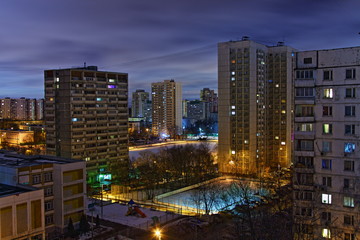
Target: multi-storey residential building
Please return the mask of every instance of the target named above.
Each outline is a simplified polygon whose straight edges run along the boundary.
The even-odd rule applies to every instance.
[[[42,189],[43,193],[42,204],[41,209],[46,213],[41,223],[45,224],[46,235],[51,238],[58,232],[63,233],[64,228],[66,228],[70,217],[74,224],[78,223],[82,214],[84,214],[85,202],[86,180],[85,162],[81,160],[66,159],[52,156],[32,156],[20,155],[3,151],[0,151],[0,182],[8,185],[17,186],[18,184],[27,185],[37,188]]]
[[[200,92],[200,101],[207,102],[208,104],[208,111],[211,113],[217,113],[218,111],[218,97],[216,92],[215,94],[215,91],[208,88],[203,88]]]
[[[360,235],[358,227],[360,222],[359,210],[360,204],[360,164],[358,160],[360,156],[359,148],[360,122],[358,116],[360,112],[360,66],[359,59],[360,47],[299,52],[296,58],[295,81],[295,110],[294,195],[295,239],[342,239],[351,240],[358,239]]]
[[[225,172],[233,172],[243,174],[260,174],[268,168],[273,169],[279,167],[285,167],[290,165],[291,158],[292,132],[292,106],[293,90],[292,80],[294,56],[294,49],[281,43],[276,46],[270,47],[251,41],[246,37],[241,41],[232,41],[218,44],[218,60],[219,122],[219,132],[218,155],[220,171]]]
[[[196,120],[204,120],[206,117],[206,107],[209,105],[205,102],[197,100],[192,100],[194,101],[188,101],[187,104],[187,118],[193,119]]]
[[[0,107],[0,119],[17,120],[42,120],[43,118],[43,99],[31,99],[21,98],[17,99],[5,98],[4,99],[0,99],[1,104]]]
[[[134,91],[132,94],[132,107],[131,105],[132,112],[132,117],[137,118],[143,118],[144,116],[144,110],[146,101],[149,100],[149,93],[147,92],[144,91],[146,90],[137,89],[135,93]]]
[[[0,184],[0,238],[3,240],[20,239],[33,240],[31,239],[38,240],[45,239],[44,208],[44,197],[43,190],[24,186],[13,186],[4,184]]]
[[[97,67],[91,66],[90,67],[63,69],[45,70],[45,115],[47,154],[52,155],[75,159],[85,159],[87,163],[87,174],[88,182],[99,182],[100,173],[109,173],[112,164],[127,163],[128,159],[128,100],[127,96],[128,88],[128,75],[124,73],[97,71]]]
[[[164,80],[163,82],[151,83],[152,91],[152,133],[161,137],[165,137],[169,136],[174,137],[182,132],[182,90],[181,83],[177,82],[173,80]]]

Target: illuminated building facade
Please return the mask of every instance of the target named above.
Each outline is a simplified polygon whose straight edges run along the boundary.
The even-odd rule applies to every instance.
[[[19,184],[24,185],[31,186],[41,190],[42,198],[39,214],[44,214],[44,218],[40,220],[45,226],[46,235],[50,238],[55,237],[56,233],[63,233],[71,217],[74,224],[78,223],[82,214],[84,214],[85,205],[86,181],[86,173],[85,162],[80,160],[67,159],[51,156],[44,156],[40,155],[34,156],[20,155],[4,151],[0,151],[0,182],[8,185],[15,186]]]
[[[360,235],[358,229],[360,219],[358,211],[360,204],[360,164],[358,160],[360,156],[360,144],[359,140],[360,132],[360,121],[359,117],[360,109],[360,68],[359,59],[360,47],[298,52],[295,73],[295,113],[294,170],[294,197],[295,239],[342,239],[351,240],[358,239]]]
[[[44,99],[34,99],[20,98],[16,99],[8,98],[2,98],[0,101],[0,119],[15,120],[32,120],[30,121],[39,120],[43,120],[43,109]]]
[[[181,83],[177,82],[173,80],[164,80],[163,82],[151,83],[152,91],[152,133],[161,137],[174,137],[182,133],[182,88]]]
[[[4,184],[0,184],[0,237],[2,240],[23,239],[45,239],[44,209],[44,195],[42,190],[25,186],[13,186]]]
[[[96,66],[88,66],[90,67],[63,69],[45,70],[45,117],[47,154],[74,159],[82,159],[87,161],[87,172],[88,182],[94,183],[100,181],[99,176],[110,172],[111,164],[127,163],[128,157],[128,74],[124,73],[98,71]]]
[[[293,84],[294,49],[280,42],[277,46],[271,47],[248,40],[245,36],[242,41],[234,41],[219,43],[218,48],[218,80],[219,102],[218,110],[219,132],[218,155],[220,171],[241,174],[261,175],[264,170],[290,166],[292,143],[291,135],[293,130],[292,115]]]

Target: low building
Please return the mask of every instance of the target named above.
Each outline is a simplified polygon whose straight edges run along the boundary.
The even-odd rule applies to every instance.
[[[2,240],[19,239],[32,239],[39,240],[45,238],[44,209],[44,195],[43,190],[25,186],[13,186],[2,184],[0,184],[0,237]]]
[[[56,233],[63,233],[71,217],[74,224],[78,223],[83,212],[84,214],[86,183],[86,168],[85,161],[80,160],[68,159],[51,156],[42,156],[44,155],[31,156],[21,155],[4,151],[0,151],[0,182],[6,184],[14,186],[20,184],[32,186],[43,190],[44,194],[43,209],[45,213],[44,219],[47,237],[53,236]]]

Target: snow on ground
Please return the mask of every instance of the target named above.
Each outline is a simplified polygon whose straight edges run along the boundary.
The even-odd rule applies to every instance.
[[[126,214],[128,211],[128,205],[124,205],[117,203],[114,203],[107,205],[104,204],[103,209],[103,219],[129,226],[140,228],[146,230],[150,228],[153,223],[152,217],[157,217],[160,223],[166,222],[180,215],[177,215],[172,213],[168,213],[156,210],[152,210],[147,208],[143,208],[139,207],[139,209],[147,216],[144,218],[140,217],[139,214],[126,216]],[[94,217],[94,222],[97,214],[101,219],[101,207],[95,204],[95,210],[92,212],[88,210],[86,215],[91,216],[92,213]]]

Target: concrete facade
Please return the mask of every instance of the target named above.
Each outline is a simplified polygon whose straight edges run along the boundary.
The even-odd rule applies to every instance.
[[[360,132],[360,120],[358,116],[360,112],[360,47],[300,52],[296,56],[295,83],[295,110],[294,181],[294,195],[295,239],[342,239],[353,240],[359,238],[358,226],[360,219],[359,213],[360,167],[358,160],[360,156],[360,144],[359,140]]]

